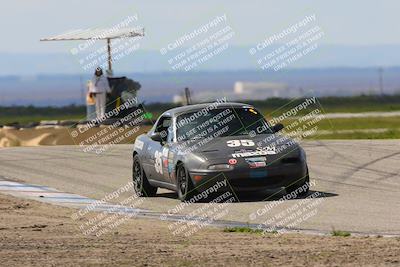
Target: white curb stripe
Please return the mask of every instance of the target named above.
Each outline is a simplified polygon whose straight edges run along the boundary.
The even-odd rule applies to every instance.
[[[11,195],[22,198],[34,200],[62,206],[77,208],[82,208],[86,207],[91,203],[100,202],[98,200],[71,193],[62,192],[50,187],[44,186],[25,184],[0,179],[0,193]],[[91,211],[115,213],[119,213],[134,214],[139,217],[144,218],[149,218],[161,220],[172,221],[187,220],[185,221],[202,222],[207,220],[204,218],[200,218],[192,217],[188,220],[187,215],[166,215],[162,213],[141,209],[133,208],[116,204],[106,203],[101,203],[94,205]],[[257,230],[260,224],[250,224],[234,221],[226,221],[218,220],[213,222],[208,226],[223,227],[249,227]],[[283,230],[289,233],[297,233],[317,235],[329,235],[330,232],[320,230],[302,229],[287,229],[282,227],[276,230]],[[358,232],[352,232],[351,234],[355,236],[365,236],[378,235],[378,234]],[[382,234],[383,237],[399,237],[399,234]],[[265,230],[270,227],[265,226]]]

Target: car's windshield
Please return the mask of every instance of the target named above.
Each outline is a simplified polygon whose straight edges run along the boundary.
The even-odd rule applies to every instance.
[[[203,110],[182,114],[177,117],[177,140],[180,141],[197,139],[221,137],[227,136],[248,135],[246,134],[254,135],[272,133],[272,131],[269,125],[258,111],[250,107],[248,108],[220,108],[207,111]]]

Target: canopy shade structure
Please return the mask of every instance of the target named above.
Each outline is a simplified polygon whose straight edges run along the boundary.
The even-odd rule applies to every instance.
[[[89,40],[107,40],[108,56],[108,69],[111,74],[112,72],[112,67],[111,44],[111,40],[119,38],[129,38],[141,36],[144,36],[144,29],[130,28],[117,28],[101,29],[97,28],[93,29],[89,28],[90,29],[80,29],[69,31],[69,32],[50,37],[40,39],[40,41],[66,41]]]

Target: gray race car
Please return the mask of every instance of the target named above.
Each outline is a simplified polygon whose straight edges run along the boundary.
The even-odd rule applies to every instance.
[[[305,152],[297,143],[279,132],[283,129],[283,124],[270,125],[259,112],[252,106],[240,103],[210,103],[185,106],[172,109],[165,112],[159,117],[150,131],[137,137],[134,145],[133,158],[133,178],[135,191],[144,196],[155,196],[158,187],[172,190],[177,192],[180,200],[187,201],[196,193],[206,190],[216,183],[220,184],[224,180],[227,187],[223,190],[246,191],[256,191],[268,189],[284,188],[289,192],[302,188],[299,195],[308,194],[309,176]]]

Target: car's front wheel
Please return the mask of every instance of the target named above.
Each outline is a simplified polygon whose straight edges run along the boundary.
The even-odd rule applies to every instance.
[[[144,171],[140,162],[139,157],[138,155],[135,155],[133,159],[133,166],[132,175],[133,179],[134,189],[137,194],[141,196],[155,196],[157,192],[157,187],[152,186],[148,181]]]
[[[177,181],[177,186],[178,198],[182,201],[186,201],[190,199],[193,195],[194,191],[194,187],[192,182],[187,171],[184,166],[182,164],[177,167],[176,175]]]

